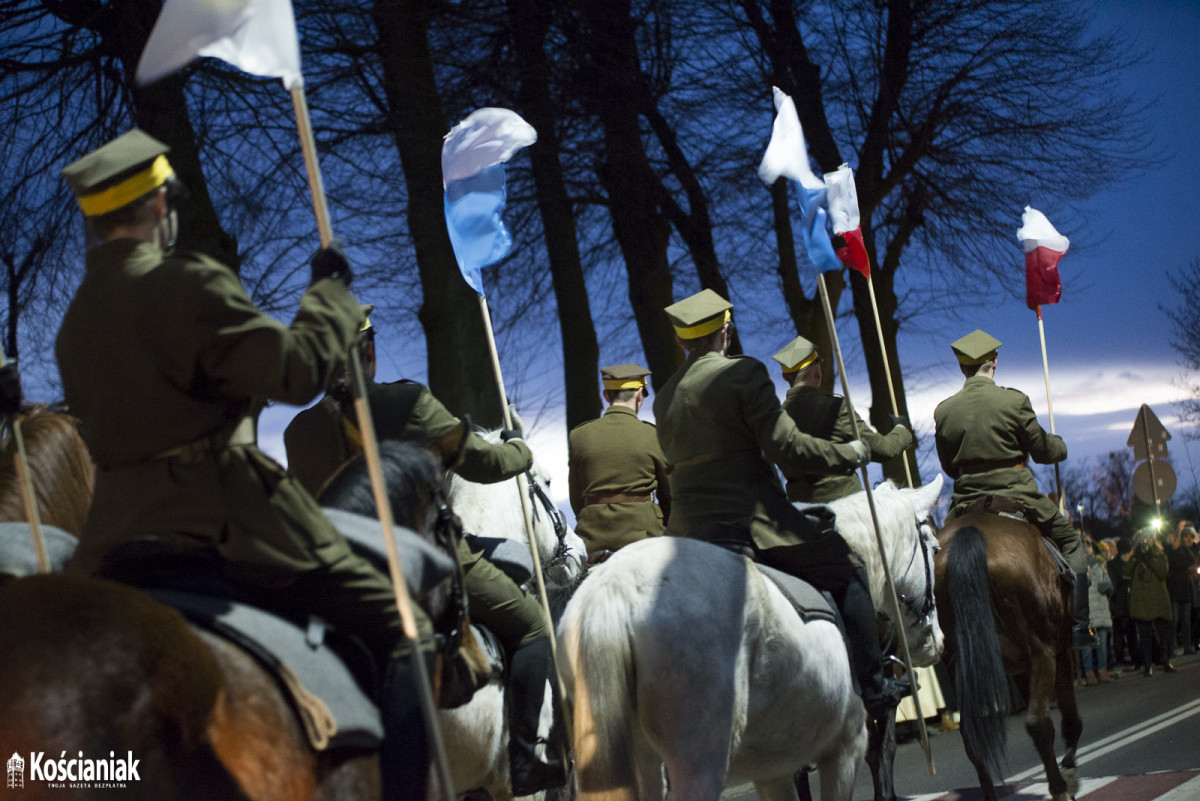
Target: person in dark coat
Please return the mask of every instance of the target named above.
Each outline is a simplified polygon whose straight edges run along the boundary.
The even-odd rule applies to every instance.
[[[167,159],[168,147],[136,128],[62,170],[84,214],[89,243],[85,275],[63,318],[55,349],[66,399],[97,468],[93,502],[69,571],[141,583],[158,580],[145,575],[146,556],[155,555],[155,565],[208,563],[238,592],[267,609],[305,622],[314,614],[364,641],[386,677],[380,696],[386,737],[380,752],[384,799],[423,798],[429,758],[410,661],[390,580],[351,550],[305,488],[256,446],[256,417],[267,400],[303,405],[318,395],[341,366],[363,318],[349,287],[353,272],[338,248],[321,249],[311,263],[311,281],[290,324],[278,322],[255,307],[232,269],[201,254],[172,250],[177,224],[175,205],[183,190]],[[428,618],[415,609],[422,632],[430,633]]]
[[[1163,671],[1174,674],[1175,669],[1170,662],[1171,649],[1170,626],[1171,604],[1166,582],[1168,574],[1168,561],[1157,533],[1148,527],[1137,534],[1134,541],[1133,555],[1125,565],[1124,574],[1131,582],[1130,613],[1137,626],[1140,652],[1144,675],[1149,676],[1153,673],[1152,662],[1153,646],[1156,639],[1160,650]]]
[[[673,504],[666,533],[700,539],[753,553],[755,559],[801,578],[832,595],[845,621],[848,655],[868,713],[876,720],[890,713],[908,691],[907,681],[884,677],[869,586],[861,560],[832,526],[821,528],[789,503],[771,463],[799,472],[850,472],[866,463],[870,452],[862,441],[840,444],[805,435],[780,405],[765,365],[752,358],[727,356],[732,304],[709,289],[669,306],[665,310],[687,355],[686,363],[663,385],[654,403],[658,437],[668,462]]]
[[[1173,640],[1174,646],[1182,649],[1185,654],[1195,654],[1196,650],[1191,638],[1191,623],[1192,609],[1196,601],[1195,592],[1195,580],[1200,559],[1197,555],[1195,545],[1196,531],[1189,525],[1180,530],[1178,543],[1167,551],[1168,563],[1168,571],[1167,583],[1172,605]]]
[[[1135,665],[1139,660],[1136,625],[1130,616],[1131,579],[1125,577],[1125,567],[1132,554],[1132,542],[1127,539],[1122,539],[1117,542],[1117,557],[1108,562],[1107,567],[1113,587],[1113,592],[1110,598],[1110,607],[1113,626],[1113,638],[1114,664],[1122,664]]]

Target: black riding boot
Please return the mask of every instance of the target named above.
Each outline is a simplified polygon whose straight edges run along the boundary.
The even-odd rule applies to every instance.
[[[911,690],[908,680],[884,676],[882,655],[879,645],[873,605],[865,570],[857,567],[852,579],[843,590],[841,598],[835,597],[843,619],[851,668],[859,686],[867,712],[873,720],[886,717]]]
[[[565,786],[567,776],[556,731],[559,724],[556,708],[548,742],[539,740],[538,731],[547,683],[552,687],[553,697],[557,699],[549,637],[540,637],[518,649],[512,656],[506,688],[506,702],[509,727],[509,750],[512,791],[515,796],[528,795],[547,788]],[[535,754],[539,742],[546,744],[544,761]]]
[[[381,797],[384,801],[423,801],[426,797],[430,760],[430,751],[417,683],[417,676],[409,657],[405,656],[395,660],[390,665],[380,712],[384,728],[384,740],[380,747]],[[427,669],[430,663],[433,659],[427,659]]]
[[[1096,646],[1096,640],[1089,621],[1089,582],[1087,572],[1075,573],[1074,596],[1074,622],[1072,631],[1073,647],[1077,649],[1090,648]]]

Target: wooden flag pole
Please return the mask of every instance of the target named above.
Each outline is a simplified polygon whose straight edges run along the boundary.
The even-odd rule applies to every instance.
[[[563,718],[563,732],[568,751],[571,747],[572,728],[566,706],[567,697],[559,665],[555,628],[549,605],[533,522],[526,476],[519,473],[517,481],[534,571],[535,584],[549,633],[550,650]],[[479,295],[479,304],[484,324],[487,344],[503,412],[504,428],[512,428],[512,419],[501,370],[488,303],[484,295]]]
[[[354,385],[354,405],[377,511],[387,552],[389,572],[404,635],[409,644],[409,656],[416,682],[427,734],[434,757],[439,780],[447,797],[455,798],[448,759],[441,734],[429,676],[420,649],[419,637],[411,600],[396,548],[393,517],[383,476],[373,421],[367,401],[366,383],[358,348],[350,347],[349,357]],[[333,237],[304,89],[301,83],[290,90],[296,117],[321,245],[327,248]]]
[[[862,466],[862,479],[874,528],[876,542],[885,578],[887,599],[890,603],[892,616],[902,648],[905,669],[912,678],[912,696],[922,744],[930,775],[936,774],[919,697],[919,690],[916,674],[912,667],[913,662],[902,622],[902,616],[887,557],[869,478],[867,465]],[[857,417],[853,410],[848,381],[823,273],[818,271],[818,286],[844,396],[844,402],[850,409],[849,417],[854,439],[860,439]]]
[[[900,416],[894,388],[887,351],[882,331],[881,320],[878,309],[871,275],[868,271],[867,280],[870,300],[884,368],[893,416]],[[914,488],[914,482],[908,456],[906,451],[903,461],[908,488]],[[915,432],[911,432],[913,436],[913,449],[915,453]]]
[[[1055,434],[1055,428],[1052,404],[1047,352],[1043,318],[1040,303],[1036,309],[1043,363],[1049,421],[1051,435]],[[1054,467],[1060,513],[1065,513],[1065,502],[1059,464],[1055,463]]]
[[[34,547],[39,573],[46,574],[50,571],[32,479],[18,415],[14,415],[10,422],[17,449],[13,456],[18,477],[22,500]],[[0,367],[8,362],[1,345],[0,345]]]

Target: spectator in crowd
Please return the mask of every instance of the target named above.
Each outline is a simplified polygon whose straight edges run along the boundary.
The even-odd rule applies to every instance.
[[[1172,646],[1181,648],[1184,654],[1195,654],[1196,650],[1191,635],[1191,624],[1192,610],[1196,600],[1195,580],[1197,566],[1200,562],[1195,549],[1196,530],[1185,520],[1185,525],[1178,535],[1179,539],[1178,543],[1167,551],[1168,563],[1168,573],[1167,584],[1172,606]]]
[[[1108,600],[1113,591],[1113,585],[1108,573],[1103,550],[1089,540],[1091,552],[1088,558],[1089,590],[1089,620],[1096,637],[1096,645],[1081,650],[1081,659],[1087,685],[1092,686],[1101,683],[1108,683],[1112,678],[1108,669],[1108,659],[1109,643],[1112,632],[1112,619]]]
[[[1117,557],[1108,563],[1108,574],[1113,586],[1112,595],[1109,596],[1109,610],[1112,614],[1113,631],[1112,635],[1113,657],[1113,665],[1136,665],[1138,660],[1137,628],[1129,614],[1129,589],[1132,583],[1129,579],[1125,578],[1125,565],[1133,554],[1133,544],[1129,539],[1117,540]]]
[[[1124,575],[1131,580],[1130,603],[1130,616],[1136,621],[1141,662],[1145,677],[1153,674],[1152,661],[1153,641],[1157,639],[1161,650],[1161,666],[1166,673],[1174,673],[1175,669],[1170,662],[1170,626],[1171,604],[1166,582],[1168,571],[1167,557],[1157,534],[1148,527],[1135,535],[1133,555],[1125,565]]]

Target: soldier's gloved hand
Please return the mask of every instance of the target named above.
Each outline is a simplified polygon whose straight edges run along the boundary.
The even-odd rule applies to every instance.
[[[341,239],[335,238],[330,241],[328,246],[321,249],[315,254],[310,263],[311,271],[311,284],[323,278],[331,278],[341,281],[344,286],[349,286],[353,277],[353,272],[343,250],[344,243]]]
[[[913,433],[913,428],[910,420],[906,415],[898,414],[890,415],[893,427],[901,426],[907,429],[910,433]]]
[[[501,441],[506,443],[512,440],[523,440],[523,436],[521,432],[513,429],[504,429],[500,431]]]
[[[870,459],[870,449],[866,442],[859,440],[855,440],[847,444],[853,449],[855,456],[855,467],[858,468],[862,467],[868,463]]]
[[[7,416],[15,415],[19,411],[22,397],[19,372],[15,362],[9,362],[0,368],[0,414]]]

